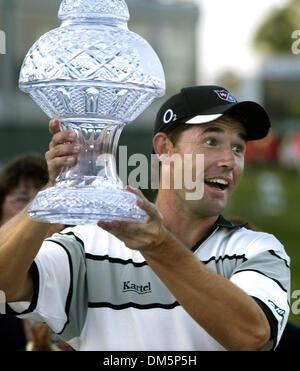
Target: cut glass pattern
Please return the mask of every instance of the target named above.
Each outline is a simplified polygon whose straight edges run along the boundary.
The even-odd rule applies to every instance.
[[[95,222],[95,218],[110,220],[114,216],[123,219],[141,219],[141,214],[145,219],[145,213],[135,207],[135,196],[127,196],[128,192],[123,191],[113,163],[120,134],[124,125],[134,120],[157,98],[165,93],[165,81],[163,69],[157,56],[149,44],[138,35],[128,30],[127,25],[129,14],[125,0],[63,0],[59,10],[59,18],[63,21],[60,27],[45,34],[32,46],[24,60],[20,74],[19,87],[29,95],[51,119],[57,115],[62,123],[62,130],[71,129],[75,131],[79,142],[85,147],[85,156],[79,156],[75,169],[64,169],[56,181],[55,189],[39,193],[31,208],[30,216],[39,220],[65,224],[79,224],[90,222]],[[97,159],[104,154],[111,155],[105,175],[100,174]],[[92,132],[87,140],[85,133],[87,130]],[[123,208],[123,217],[119,207]]]

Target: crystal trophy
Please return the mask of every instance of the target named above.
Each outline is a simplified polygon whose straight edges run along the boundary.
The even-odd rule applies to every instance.
[[[155,99],[165,94],[165,80],[163,68],[158,57],[150,45],[140,36],[128,30],[129,10],[124,0],[63,0],[60,6],[58,17],[62,22],[60,27],[50,31],[44,35],[32,46],[24,60],[20,73],[19,86],[22,91],[29,93],[31,97],[50,118],[57,117],[61,123],[61,130],[72,130],[76,133],[78,142],[83,148],[74,167],[64,168],[56,180],[54,187],[39,192],[32,204],[28,213],[31,218],[38,221],[70,225],[95,223],[99,220],[109,221],[114,219],[125,220],[142,221],[146,219],[146,214],[136,206],[136,196],[126,190],[118,176],[116,166],[116,156],[119,137],[125,125],[137,118]]]

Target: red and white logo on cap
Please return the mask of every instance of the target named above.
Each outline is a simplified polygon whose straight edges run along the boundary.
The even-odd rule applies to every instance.
[[[218,96],[221,99],[225,101],[233,103],[233,102],[237,102],[237,101],[228,91],[224,90],[214,90],[214,91]]]

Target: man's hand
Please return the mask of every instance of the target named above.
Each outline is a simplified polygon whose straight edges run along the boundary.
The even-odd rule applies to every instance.
[[[141,191],[128,187],[126,189],[138,196],[137,205],[148,214],[148,218],[147,223],[122,221],[114,220],[110,222],[99,221],[97,226],[101,227],[114,235],[124,242],[128,248],[141,251],[150,250],[161,245],[169,234],[168,230],[163,226],[162,216],[155,206],[145,198]],[[45,155],[47,162],[49,174],[49,185],[53,186],[56,179],[64,167],[71,167],[76,164],[78,155],[83,148],[77,142],[77,135],[71,130],[61,131],[59,120],[56,118],[50,121],[49,130],[53,137],[49,146],[49,150]]]
[[[163,224],[163,220],[162,216],[155,206],[146,199],[140,190],[134,189],[130,187],[126,187],[128,191],[137,195],[138,197],[137,206],[146,212],[148,216],[148,220],[144,223],[138,222],[113,220],[109,222],[101,221],[98,222],[98,226],[111,233],[124,242],[127,247],[134,250],[138,250],[142,252],[152,250],[162,245],[167,238],[169,233],[165,226]]]
[[[60,125],[59,120],[55,118],[49,122],[49,130],[53,137],[51,141],[49,146],[49,150],[45,156],[47,162],[49,174],[49,184],[53,186],[56,178],[64,167],[71,167],[75,165],[77,161],[77,157],[80,152],[82,148],[77,142],[77,138],[76,134],[72,130],[60,131]]]

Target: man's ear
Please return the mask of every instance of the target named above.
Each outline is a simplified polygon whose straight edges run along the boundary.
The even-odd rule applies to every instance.
[[[168,137],[166,133],[160,132],[156,134],[153,139],[153,145],[154,151],[158,156],[165,155],[171,155],[171,154],[173,151],[173,144]]]

